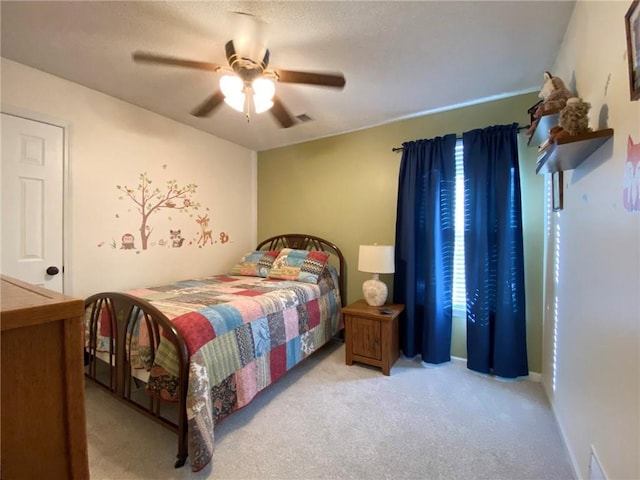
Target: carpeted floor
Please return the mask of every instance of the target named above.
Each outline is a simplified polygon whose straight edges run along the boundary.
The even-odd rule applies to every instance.
[[[471,372],[463,366],[453,363],[435,367],[400,357],[387,378],[377,369],[361,365],[345,366],[344,345],[337,340],[310,357],[261,394],[248,406],[232,415],[216,427],[216,449],[212,463],[201,472],[192,473],[188,462],[180,469],[173,469],[177,448],[176,435],[117,401],[88,381],[86,386],[89,459],[92,479],[303,479],[506,479],[511,480],[540,479],[567,480],[575,478],[551,410],[540,384],[526,380],[506,382]]]

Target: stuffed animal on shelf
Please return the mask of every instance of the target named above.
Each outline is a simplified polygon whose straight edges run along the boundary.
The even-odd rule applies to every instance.
[[[559,77],[555,77],[548,70],[544,74],[544,82],[538,96],[542,99],[537,105],[531,116],[531,125],[525,134],[532,137],[537,127],[540,118],[545,114],[551,112],[558,111],[565,107],[567,100],[574,96]]]
[[[567,137],[570,136],[569,132],[565,130],[562,126],[558,125],[551,128],[549,137],[552,143]]]
[[[561,109],[566,105],[566,101],[574,95],[571,92],[559,77],[555,77],[548,71],[544,73],[544,83],[538,96],[544,100],[538,108],[539,116],[550,111],[557,111]]]
[[[575,97],[567,99],[565,107],[560,112],[558,118],[558,124],[550,129],[548,138],[537,148],[540,153],[545,151],[556,142],[564,138],[590,132],[588,113],[591,107],[590,103],[583,101],[581,98]]]
[[[573,136],[586,133],[592,130],[589,127],[589,120],[588,113],[591,107],[590,103],[584,102],[581,98],[573,97],[567,100],[566,105],[560,112],[558,121],[560,126],[570,135]]]
[[[542,144],[538,146],[538,152],[542,153],[549,149],[553,144],[559,140],[570,136],[569,132],[566,131],[562,126],[556,125],[549,130],[549,136]]]

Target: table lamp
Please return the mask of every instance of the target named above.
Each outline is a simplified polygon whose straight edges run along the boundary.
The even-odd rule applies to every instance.
[[[379,280],[379,274],[384,273],[394,273],[394,246],[388,245],[360,245],[359,250],[359,255],[358,270],[363,272],[372,273],[374,278],[363,282],[363,295],[368,305],[373,306],[381,306],[385,303],[388,293],[388,288],[383,282]]]

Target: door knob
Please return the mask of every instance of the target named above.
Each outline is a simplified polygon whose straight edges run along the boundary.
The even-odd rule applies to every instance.
[[[54,276],[58,274],[59,273],[59,269],[55,266],[50,266],[46,269],[46,273],[51,276]]]

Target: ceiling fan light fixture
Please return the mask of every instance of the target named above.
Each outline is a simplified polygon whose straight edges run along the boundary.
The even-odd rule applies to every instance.
[[[253,81],[252,87],[254,91],[255,95],[265,100],[270,100],[274,97],[275,93],[275,87],[274,82],[266,78],[258,78]]]
[[[254,106],[256,114],[259,114],[264,112],[268,110],[273,107],[274,104],[272,100],[269,100],[261,99],[257,96],[259,95],[254,95]]]
[[[226,103],[239,112],[244,112],[245,102],[244,85],[241,79],[234,75],[225,75],[220,78],[220,89],[225,97],[225,103]]]
[[[220,88],[222,92],[225,96],[232,96],[239,93],[242,93],[244,86],[243,82],[238,76],[234,75],[223,75],[220,79]]]
[[[224,101],[230,106],[234,109],[241,113],[245,113],[245,106],[246,98],[243,93],[235,93],[237,94],[230,95],[225,97]]]
[[[273,107],[273,102],[272,100],[275,94],[275,86],[272,80],[264,78],[257,78],[252,82],[252,87],[254,94],[253,98],[255,111],[258,114],[266,111]]]

